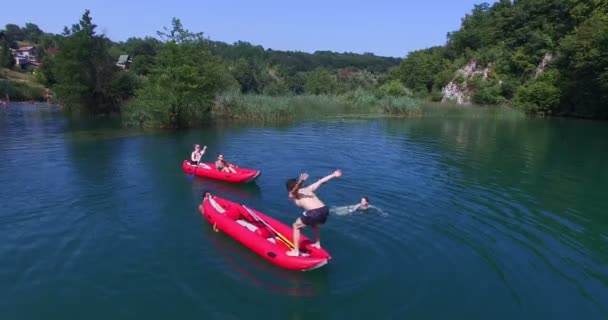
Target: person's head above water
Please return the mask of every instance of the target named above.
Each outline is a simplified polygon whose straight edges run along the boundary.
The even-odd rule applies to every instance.
[[[369,206],[370,205],[369,198],[367,196],[363,196],[360,201],[360,205],[365,208]]]

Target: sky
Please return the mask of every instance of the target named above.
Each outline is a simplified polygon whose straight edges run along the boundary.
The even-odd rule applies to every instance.
[[[72,0],[30,0],[26,1],[5,1],[0,12],[0,27],[10,22],[22,26],[27,22],[35,22],[44,32],[61,33],[64,27],[78,22],[85,10],[89,9],[98,30],[114,41],[123,41],[130,37],[156,36],[156,31],[170,26],[172,17],[179,18],[186,29],[193,32],[202,32],[212,40],[228,42],[245,41],[275,50],[288,50],[310,52],[325,50],[360,53],[369,52],[383,56],[404,57],[411,51],[444,44],[447,32],[458,30],[462,17],[473,9],[474,4],[484,2],[480,0],[453,0],[391,1],[385,0],[363,1],[325,1],[311,0],[307,1],[187,0],[176,0],[155,2],[139,0],[118,1],[114,0],[96,0],[92,1]]]

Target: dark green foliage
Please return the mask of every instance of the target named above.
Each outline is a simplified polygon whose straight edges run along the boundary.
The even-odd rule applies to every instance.
[[[7,41],[11,44],[18,41],[23,41],[25,37],[25,35],[23,31],[18,25],[14,24],[6,24],[4,32]]]
[[[40,39],[40,38],[43,34],[43,32],[36,24],[32,23],[26,23],[24,28],[22,29],[23,35],[24,40],[29,42],[32,43],[39,43]]]
[[[402,60],[398,58],[376,56],[370,53],[364,54],[344,53],[340,53],[328,51],[318,51],[313,53],[309,53],[296,51],[280,51],[269,49],[265,49],[261,46],[251,44],[247,42],[239,41],[232,45],[221,42],[209,41],[212,52],[226,60],[235,61],[242,58],[247,60],[254,61],[268,65],[280,65],[289,69],[293,72],[303,72],[312,71],[320,67],[329,70],[336,70],[350,67],[365,70],[376,73],[387,72],[389,68],[398,65]]]
[[[396,80],[392,80],[383,84],[379,89],[384,95],[397,97],[404,96],[412,96],[412,92],[404,86],[403,85],[400,81]]]
[[[0,67],[9,68],[10,68],[15,65],[15,61],[11,53],[8,42],[4,36],[0,36]]]
[[[192,33],[184,29],[179,19],[173,18],[172,23],[172,29],[159,32],[159,36],[165,41],[158,50],[155,58],[155,62],[142,86],[136,93],[136,99],[132,104],[129,110],[129,119],[133,124],[142,126],[177,127],[184,127],[193,125],[205,118],[208,114],[216,94],[231,86],[234,80],[229,75],[225,66],[221,64],[219,60],[211,54],[203,37],[202,33]]]
[[[576,106],[576,109],[567,109],[566,112],[586,117],[595,116],[608,119],[608,14],[604,11],[597,10],[592,12],[592,16],[582,22],[573,33],[563,39],[558,63],[562,72],[564,79],[563,83],[564,93],[567,97],[566,106]]]
[[[71,29],[64,32],[65,39],[61,43],[61,48],[54,59],[51,72],[54,84],[52,88],[57,98],[68,110],[79,111],[86,111],[94,113],[108,113],[118,111],[117,99],[113,95],[114,91],[112,84],[117,69],[114,65],[114,61],[108,52],[108,40],[102,35],[96,34],[95,30],[96,26],[93,22],[88,10],[86,10],[78,24],[74,24]]]
[[[551,114],[556,107],[560,100],[561,92],[558,87],[559,79],[559,72],[556,70],[549,70],[545,72],[538,78],[527,83],[519,89],[518,89],[514,100],[514,104],[525,111],[540,114]]]
[[[336,92],[337,86],[337,81],[335,77],[326,70],[321,68],[315,70],[307,73],[305,82],[304,87],[306,93],[315,95],[324,94],[331,94]]]
[[[513,105],[533,113],[569,115],[585,117],[608,118],[608,58],[608,2],[601,0],[499,0],[493,4],[483,3],[474,6],[472,12],[464,17],[459,31],[449,32],[445,46],[411,52],[391,75],[416,92],[429,93],[437,99],[437,94],[449,81],[453,80],[471,90],[473,102],[483,104],[499,104],[513,99]],[[474,60],[480,70],[487,67],[493,75],[487,80],[471,80],[455,77],[454,71]],[[545,64],[539,68],[545,57],[557,57]],[[542,75],[543,69],[553,70],[546,75]]]

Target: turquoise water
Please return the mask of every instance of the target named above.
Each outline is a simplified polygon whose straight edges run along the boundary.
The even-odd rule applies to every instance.
[[[14,105],[0,112],[0,319],[168,319],[446,319],[606,319],[608,315],[608,138],[608,123],[566,119],[526,119],[459,114],[411,119],[334,119],[309,120],[287,125],[214,126],[203,130],[147,133],[123,130],[97,121],[93,123],[69,121],[52,108]],[[332,214],[321,230],[322,244],[334,256],[329,265],[310,272],[292,272],[276,268],[221,233],[215,233],[196,210],[203,190],[246,204],[290,224],[302,212],[287,199],[283,182],[305,170],[313,181],[337,168],[343,169],[343,176],[322,186],[318,194],[332,209]],[[189,156],[193,143],[208,145],[208,161],[219,152],[237,165],[263,170],[255,185],[238,186],[191,177],[182,172],[181,161]],[[344,207],[356,204],[364,194],[378,210],[345,214]]]

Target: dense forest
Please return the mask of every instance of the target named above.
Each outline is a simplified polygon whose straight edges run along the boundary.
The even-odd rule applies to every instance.
[[[462,19],[461,29],[448,33],[445,45],[411,52],[390,75],[419,94],[425,95],[437,100],[445,100],[454,92],[461,94],[478,104],[508,104],[531,113],[559,115],[608,119],[608,0],[500,0],[491,5],[487,3],[476,5],[473,10]]]

